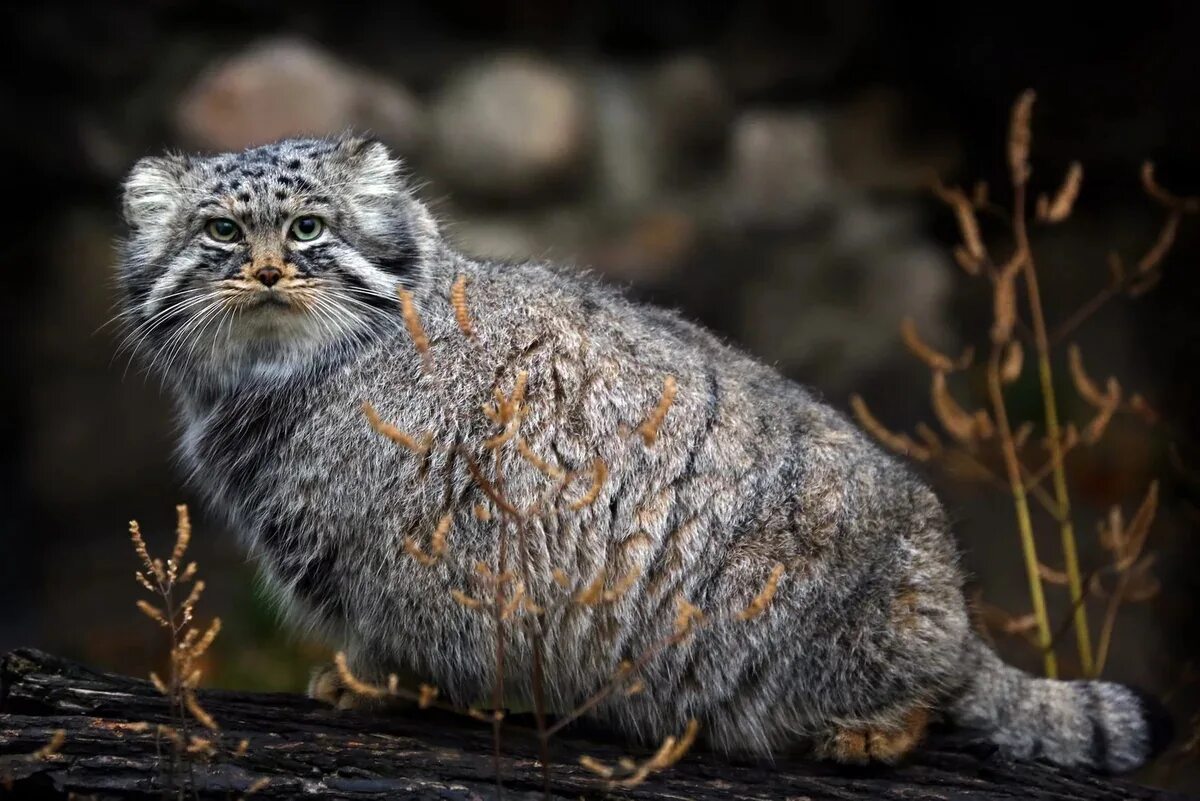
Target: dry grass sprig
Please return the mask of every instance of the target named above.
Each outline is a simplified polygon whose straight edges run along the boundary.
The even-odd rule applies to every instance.
[[[136,553],[142,560],[148,572],[152,575],[161,583],[166,581],[166,575],[160,562],[153,561],[149,554],[137,521],[135,520],[129,522],[129,530]]]
[[[673,403],[677,392],[677,382],[674,376],[669,375],[664,379],[663,390],[659,401],[650,414],[638,428],[638,432],[642,435],[645,444],[648,448],[653,445],[657,438],[659,430]]]
[[[584,589],[580,591],[574,596],[573,601],[577,604],[584,606],[593,606],[597,604],[603,596],[604,585],[606,580],[606,574],[602,570]],[[567,581],[564,573],[560,569],[558,572],[562,577],[562,581]],[[562,586],[567,586],[564,582]]]
[[[504,495],[499,489],[482,471],[474,459],[469,454],[465,454],[468,471],[474,481],[497,507],[501,511],[514,518],[519,517],[521,513]]]
[[[969,366],[973,358],[973,348],[968,347],[957,359],[952,359],[926,343],[920,336],[917,330],[915,322],[911,317],[905,317],[900,324],[900,332],[902,341],[911,352],[933,370],[948,372],[964,369]]]
[[[388,694],[385,689],[359,679],[349,668],[345,652],[337,652],[334,656],[334,664],[339,677],[344,686],[356,695],[372,698],[379,698]]]
[[[138,599],[136,603],[137,608],[141,611],[148,617],[164,627],[169,627],[170,625],[163,612],[157,607],[143,599]]]
[[[423,456],[428,452],[431,442],[427,439],[421,442],[393,425],[382,420],[373,406],[368,402],[363,402],[361,408],[372,429],[397,444],[417,455]]]
[[[402,307],[402,316],[411,339],[416,350],[421,357],[423,369],[428,373],[432,371],[432,359],[430,351],[430,341],[421,322],[411,291],[401,287],[397,292]]]
[[[1176,195],[1163,187],[1157,181],[1155,175],[1155,167],[1153,162],[1148,161],[1143,164],[1140,175],[1145,192],[1152,198],[1168,209],[1188,214],[1200,213],[1200,197],[1184,197]]]
[[[705,621],[706,617],[699,607],[680,596],[676,598],[677,613],[675,619],[674,626],[676,634],[688,634],[698,625]]]
[[[1026,90],[1021,94],[1013,108],[1009,133],[1008,148],[1009,169],[1014,186],[1023,187],[1030,177],[1029,156],[1032,137],[1031,126],[1033,104],[1037,94],[1032,90]]]
[[[404,551],[420,564],[427,567],[436,564],[446,552],[447,536],[453,520],[453,514],[446,514],[441,517],[431,536],[429,553],[425,552],[419,545],[414,537],[410,536],[406,537],[404,543]]]
[[[612,588],[605,591],[603,595],[603,600],[608,603],[612,603],[619,600],[635,586],[643,571],[640,566],[636,566],[631,569],[616,582]]]
[[[484,441],[485,448],[492,450],[497,449],[514,438],[517,434],[518,428],[514,421],[509,423],[501,433]]]
[[[1093,576],[1089,588],[1093,595],[1106,599],[1104,616],[1096,653],[1097,675],[1104,669],[1109,654],[1118,611],[1123,603],[1148,600],[1158,593],[1160,584],[1150,571],[1154,563],[1153,554],[1143,556],[1146,541],[1158,508],[1158,483],[1152,481],[1135,515],[1127,526],[1123,524],[1120,507],[1113,507],[1106,522],[1100,525],[1100,543],[1112,555],[1112,563],[1105,572],[1116,575],[1115,588],[1110,592],[1104,589],[1101,572]]]
[[[616,779],[618,770],[589,755],[580,756],[579,762],[584,767],[602,778],[612,781],[615,785],[625,788],[633,788],[643,783],[652,774],[666,769],[677,763],[690,749],[694,743],[699,731],[699,723],[694,719],[690,719],[682,736],[668,736],[652,756],[639,764],[627,759],[618,760],[618,764],[628,775]]]
[[[201,705],[193,692],[187,691],[184,695],[186,708],[201,725],[211,730],[218,730],[221,728],[212,717]]]
[[[183,762],[198,757],[211,757],[217,749],[212,739],[193,735],[189,731],[192,721],[212,732],[220,731],[218,723],[200,704],[196,694],[203,672],[201,660],[220,632],[221,620],[215,617],[204,631],[192,625],[197,605],[205,589],[205,583],[195,578],[199,569],[194,561],[179,570],[191,542],[193,531],[187,507],[179,504],[176,508],[176,537],[170,557],[165,561],[151,557],[137,521],[130,522],[130,533],[135,553],[146,569],[135,573],[138,584],[158,597],[157,605],[138,598],[136,607],[166,631],[169,642],[169,671],[165,680],[153,671],[148,675],[154,687],[167,698],[173,726],[160,725],[159,734],[171,744],[171,758],[164,765],[167,787],[183,786],[177,775]],[[182,592],[189,583],[190,587],[181,599]],[[193,776],[189,770],[187,781]]]
[[[978,272],[979,267],[987,258],[987,251],[981,236],[975,206],[963,191],[956,187],[947,187],[939,181],[935,181],[933,188],[935,194],[953,210],[958,223],[963,245],[963,256],[958,262],[969,272]]]
[[[992,437],[993,427],[990,418],[983,409],[970,414],[958,404],[949,391],[945,373],[936,369],[932,374],[931,397],[932,407],[940,423],[947,432],[961,443],[973,446],[982,440]]]
[[[1005,346],[1000,369],[1001,380],[1006,384],[1011,384],[1019,378],[1022,370],[1024,351],[1019,341],[1011,340]]]
[[[560,481],[566,477],[566,472],[554,466],[536,454],[524,439],[518,439],[517,444],[517,449],[520,455],[542,473],[550,478]]]
[[[467,608],[477,610],[483,608],[483,602],[471,597],[459,589],[451,589],[450,593],[454,600],[461,605]]]
[[[1076,390],[1084,400],[1097,409],[1095,416],[1084,428],[1080,435],[1082,441],[1090,445],[1098,442],[1102,437],[1110,422],[1120,406],[1122,394],[1120,384],[1111,376],[1106,383],[1105,391],[1101,392],[1096,384],[1087,374],[1082,363],[1082,357],[1078,346],[1072,344],[1069,349],[1069,369]]]
[[[1020,250],[997,272],[993,296],[994,304],[994,321],[991,331],[992,343],[1002,344],[1010,341],[1017,318],[1016,285],[1017,277],[1028,257],[1024,250]]]
[[[907,435],[889,430],[872,414],[861,396],[854,393],[850,398],[851,408],[860,425],[888,448],[900,454],[909,456],[920,461],[928,461],[935,451],[931,448],[919,445]],[[935,440],[937,436],[926,426],[923,431]]]
[[[592,484],[584,495],[568,506],[573,511],[579,511],[590,506],[595,503],[599,496],[607,479],[608,471],[607,464],[598,457],[593,460],[592,470],[593,476]]]
[[[1069,370],[1075,389],[1083,399],[1096,408],[1105,408],[1116,405],[1120,400],[1120,387],[1115,378],[1109,378],[1104,392],[1100,390],[1098,386],[1088,375],[1083,365],[1081,351],[1077,345],[1071,344],[1068,349],[1068,358]]]
[[[1136,269],[1139,274],[1148,274],[1158,266],[1173,245],[1182,219],[1182,214],[1174,211],[1167,219],[1157,238],[1151,247],[1137,263]],[[1143,283],[1138,283],[1136,291],[1139,293],[1148,287]]]
[[[34,760],[44,760],[50,758],[59,753],[66,741],[66,733],[64,729],[57,729],[52,735],[49,741],[30,755],[30,758]]]
[[[1083,169],[1079,161],[1074,161],[1069,167],[1062,184],[1052,199],[1048,199],[1045,195],[1040,196],[1037,201],[1036,214],[1038,220],[1047,223],[1059,223],[1065,220],[1070,216],[1081,189],[1083,177]]]
[[[526,597],[526,591],[524,583],[518,581],[515,584],[512,594],[502,606],[499,617],[501,621],[507,620],[514,616],[521,607]]]
[[[1067,587],[1071,597],[1071,615],[1059,633],[1074,629],[1083,673],[1095,677],[1104,668],[1115,612],[1122,599],[1139,599],[1156,591],[1157,583],[1146,577],[1152,559],[1141,553],[1139,539],[1114,522],[1109,525],[1137,556],[1118,559],[1088,580],[1094,597],[1105,591],[1108,604],[1099,647],[1092,647],[1066,475],[1065,456],[1079,445],[1100,441],[1118,411],[1127,411],[1150,423],[1158,420],[1154,408],[1139,394],[1123,402],[1120,383],[1110,378],[1102,388],[1086,374],[1078,348],[1068,349],[1068,368],[1077,393],[1095,411],[1086,424],[1060,423],[1050,351],[1109,300],[1123,292],[1135,297],[1158,279],[1160,265],[1175,240],[1183,216],[1200,212],[1200,198],[1179,197],[1156,183],[1152,164],[1142,166],[1142,188],[1168,212],[1156,240],[1129,271],[1118,254],[1109,256],[1110,279],[1096,295],[1066,317],[1052,335],[1047,331],[1034,252],[1029,239],[1027,209],[1034,92],[1022,93],[1012,108],[1007,142],[1008,172],[1014,198],[1009,211],[990,202],[985,186],[978,187],[972,196],[935,182],[934,194],[951,208],[958,225],[961,242],[953,248],[956,262],[970,275],[990,278],[993,308],[990,357],[985,368],[989,399],[988,410],[968,411],[951,396],[946,375],[959,366],[921,341],[912,322],[906,319],[899,330],[903,342],[932,372],[931,407],[952,441],[945,445],[935,431],[922,424],[916,430],[919,441],[881,425],[858,395],[849,400],[859,424],[888,448],[923,461],[939,460],[946,469],[1002,487],[1012,496],[1033,611],[1030,615],[1011,616],[999,629],[1024,634],[1041,649],[1046,675],[1055,675],[1057,663],[1041,582]],[[1019,380],[1027,358],[1036,364],[1042,400],[1047,458],[1034,470],[1022,463],[1023,451],[1034,429],[1032,421],[1010,421],[1003,387]],[[1046,224],[1067,221],[1081,194],[1083,166],[1074,162],[1052,195],[1039,195],[1032,217]],[[1064,570],[1054,570],[1038,559],[1028,501],[1040,503],[1058,525],[1064,557]],[[980,209],[1008,218],[1014,241],[1007,261],[997,267],[988,258],[989,244],[983,241],[976,215]],[[1004,467],[1002,478],[985,461],[995,457],[980,446],[993,443]],[[1117,575],[1117,589],[1104,589],[1103,576]],[[1029,317],[1022,321],[1018,298],[1023,290]],[[1052,493],[1042,484],[1052,480]]]
[[[765,612],[774,596],[779,582],[785,570],[785,566],[781,563],[777,563],[773,568],[764,586],[748,606],[739,612],[737,616],[740,620],[747,621],[754,619]]]
[[[470,339],[474,339],[475,335],[467,303],[466,289],[467,279],[466,275],[458,275],[450,290],[450,298],[456,321],[461,332]]]
[[[242,797],[243,798],[257,794],[268,787],[272,781],[270,777],[260,777],[260,778],[251,783]]]
[[[583,767],[602,778],[611,779],[615,774],[615,769],[608,766],[599,760],[589,755],[581,755],[578,760]]]

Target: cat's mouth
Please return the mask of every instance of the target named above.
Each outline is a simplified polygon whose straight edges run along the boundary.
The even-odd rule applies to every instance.
[[[264,307],[290,309],[297,307],[297,303],[285,293],[274,290],[265,290],[256,293],[256,297],[252,299],[251,304],[256,307]]]
[[[274,311],[289,312],[303,311],[304,304],[299,297],[290,292],[273,289],[263,289],[245,293],[233,300],[244,312],[265,312],[269,313]]]

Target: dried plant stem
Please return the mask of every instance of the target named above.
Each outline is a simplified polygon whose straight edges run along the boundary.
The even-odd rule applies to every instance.
[[[1126,591],[1129,580],[1129,571],[1122,571],[1119,576],[1116,588],[1109,597],[1106,607],[1096,651],[1095,671],[1093,675],[1099,676],[1106,665],[1117,615]]]
[[[1061,323],[1049,337],[1050,346],[1059,345],[1072,333],[1101,308],[1120,293],[1125,285],[1125,281],[1105,287],[1070,315],[1067,320]]]
[[[546,730],[546,738],[552,737],[564,728],[586,714],[615,692],[621,682],[613,680],[609,682],[569,713],[556,720],[555,724]],[[642,669],[655,657],[664,650],[681,642],[691,634],[691,629],[684,629],[675,632],[653,644],[648,648],[623,672],[622,676],[632,676]]]
[[[505,581],[501,578],[507,574],[508,527],[510,522],[505,518],[501,518],[500,523],[494,604],[494,620],[496,628],[496,673],[493,691],[493,715],[494,765],[497,797],[503,800],[503,779],[501,770],[503,714],[501,714],[503,699],[506,635],[504,614],[505,602]],[[500,451],[496,450],[495,455],[498,492],[503,492],[503,474]]]
[[[994,414],[999,433],[1010,489],[1014,504],[1026,567],[1032,604],[1038,630],[1038,644],[1042,651],[1045,676],[1052,678],[1057,677],[1057,661],[1052,647],[1050,630],[1028,504],[1019,460],[1017,455],[1004,401],[1000,372],[1002,347],[993,346],[987,372],[989,391]]]
[[[1071,601],[1074,611],[1074,622],[1081,669],[1085,675],[1095,675],[1087,616],[1079,565],[1077,544],[1071,514],[1071,507],[1064,466],[1064,456],[1050,356],[1050,349],[1034,259],[1029,245],[1025,216],[1026,189],[1025,182],[1014,179],[1014,200],[1013,225],[1017,248],[1025,254],[1023,266],[1026,290],[1034,336],[1048,442],[1050,447],[1056,512],[1055,516],[1059,522],[1062,547]]]
[[[544,643],[542,633],[542,618],[536,615],[530,615],[523,618],[531,628],[532,656],[533,660],[532,669],[534,714],[540,749],[543,772],[543,795],[548,798],[550,794],[550,779],[549,738],[547,734],[544,686]],[[516,520],[517,532],[522,574],[525,586],[534,587],[529,565],[527,520],[522,516]]]

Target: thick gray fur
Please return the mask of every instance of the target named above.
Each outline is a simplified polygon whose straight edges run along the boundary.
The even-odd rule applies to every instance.
[[[241,153],[144,159],[126,181],[125,212],[129,227],[120,272],[132,344],[175,391],[183,426],[181,455],[189,480],[244,538],[289,618],[349,652],[356,670],[374,676],[402,667],[424,674],[453,702],[472,703],[488,696],[495,676],[494,619],[453,601],[450,589],[483,595],[474,565],[498,563],[499,525],[478,520],[472,508],[491,504],[466,469],[469,456],[496,478],[483,441],[498,431],[479,411],[497,386],[508,393],[519,371],[528,372],[527,412],[519,434],[551,464],[586,473],[597,456],[611,469],[598,499],[580,512],[565,510],[529,527],[530,595],[544,605],[545,687],[551,707],[568,709],[605,684],[623,659],[634,659],[672,631],[677,596],[699,605],[712,622],[648,662],[640,695],[614,694],[595,714],[632,737],[654,740],[677,733],[695,716],[716,748],[764,753],[849,730],[893,726],[919,706],[981,731],[1010,755],[1123,772],[1151,755],[1151,730],[1139,697],[1116,683],[1038,680],[1001,663],[970,627],[956,552],[938,499],[909,470],[809,392],[673,313],[635,303],[593,278],[543,264],[476,261],[453,251],[406,183],[399,163],[381,145],[349,136],[333,140],[291,140]],[[236,278],[247,263],[273,256],[295,267],[293,307],[251,305],[264,291]],[[570,574],[576,592],[605,570],[611,584],[638,569],[638,582],[617,602],[581,607],[549,578],[554,567]],[[526,625],[511,624],[504,671],[511,699],[531,696],[532,650]],[[521,509],[542,498],[549,480],[507,447],[505,493]],[[438,448],[424,460],[374,433],[359,408],[365,400],[404,432],[431,434]],[[626,435],[657,404],[667,375],[676,376],[679,390],[652,447]],[[401,285],[412,291],[429,339],[432,370],[424,370],[395,299]],[[446,554],[431,568],[417,563],[402,547],[409,535],[427,548],[431,531],[446,512],[454,515]],[[787,568],[764,615],[746,623],[733,617],[757,595],[777,561]],[[316,245],[286,239],[287,222],[300,212],[323,216],[329,228]],[[460,332],[449,299],[452,282],[464,274],[475,339]],[[231,246],[210,241],[204,223],[213,216],[235,219],[246,235]],[[566,492],[570,500],[587,491],[586,477]],[[514,534],[508,564],[519,564]]]

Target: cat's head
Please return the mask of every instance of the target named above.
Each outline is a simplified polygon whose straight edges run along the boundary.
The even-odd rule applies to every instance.
[[[426,274],[428,256],[438,245],[438,229],[425,207],[416,200],[403,177],[400,162],[379,142],[348,136],[335,139],[290,139],[238,153],[152,157],[139,160],[125,181],[123,207],[128,228],[118,272],[130,344],[151,367],[172,378],[229,382],[249,374],[286,374],[324,350],[351,345],[395,324],[399,313],[398,288],[418,289]]]

